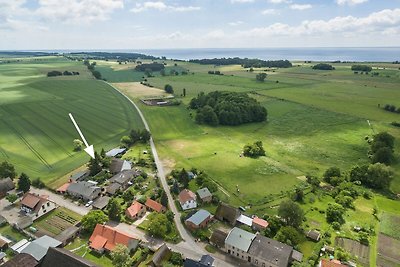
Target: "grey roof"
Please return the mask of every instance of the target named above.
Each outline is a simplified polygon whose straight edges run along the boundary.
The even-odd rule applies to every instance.
[[[212,266],[213,262],[214,262],[214,258],[209,255],[203,255],[200,260],[200,263],[202,263],[209,266]]]
[[[311,238],[313,240],[317,241],[319,240],[321,235],[319,231],[315,230],[309,230],[307,233],[307,237]]]
[[[192,223],[198,226],[199,225],[210,216],[211,216],[210,212],[202,209],[198,211],[185,221],[193,222]]]
[[[103,196],[99,198],[91,205],[95,208],[99,209],[103,209],[107,206],[110,199],[111,198],[107,196]]]
[[[2,260],[6,255],[4,252],[0,252],[0,260]]]
[[[5,193],[15,188],[15,184],[13,182],[11,178],[7,177],[8,178],[0,179],[0,191],[1,193]]]
[[[74,194],[80,195],[86,198],[91,198],[93,193],[97,190],[99,189],[99,187],[94,185],[95,184],[85,181],[81,181],[79,182],[70,184],[67,189],[67,192]]]
[[[77,234],[78,231],[79,233],[79,228],[75,226],[71,226],[67,228],[66,229],[56,236],[55,235],[55,239],[56,239],[61,242],[64,243],[66,242]]]
[[[89,175],[89,171],[87,170],[83,171],[81,171],[76,173],[72,175],[71,174],[71,179],[75,181],[77,181]]]
[[[154,253],[152,260],[153,263],[157,266],[161,266],[162,262],[171,252],[171,251],[165,243]]]
[[[134,176],[135,172],[132,170],[125,170],[123,171],[122,171],[110,178],[109,181],[113,183],[115,182],[121,184],[121,185],[125,184],[131,180]]]
[[[185,260],[183,266],[186,267],[209,267],[209,265],[206,265],[198,261],[193,260],[193,259],[188,258],[186,259]]]
[[[118,173],[124,170],[128,170],[131,169],[131,164],[129,161],[121,160],[123,159],[113,158],[112,160],[109,168],[110,172],[114,173]]]
[[[106,192],[112,195],[114,195],[121,187],[122,186],[118,183],[113,183],[111,184],[107,187]]]
[[[233,207],[227,204],[221,202],[218,207],[215,214],[215,218],[222,221],[228,221],[231,225],[235,225],[236,223],[237,218],[240,216],[240,212],[238,208]]]
[[[207,198],[208,197],[212,197],[212,195],[210,191],[209,192],[208,188],[204,187],[206,188],[199,189],[197,192],[197,193],[201,199]]]
[[[49,248],[40,266],[43,267],[56,267],[54,266],[61,267],[97,267],[98,265],[83,258],[65,249],[57,248],[51,248],[53,247]]]
[[[225,245],[225,241],[228,234],[228,233],[225,232],[221,230],[217,229],[215,230],[214,230],[210,238],[210,242],[211,242],[219,247],[224,247]]]
[[[287,245],[275,240],[266,237],[258,234],[252,243],[248,251],[249,254],[265,260],[265,261],[269,262],[274,265],[281,267],[287,267],[293,250],[293,248]]]
[[[117,155],[122,153],[126,151],[126,148],[115,148],[113,149],[109,150],[111,151],[106,152],[106,156],[109,157],[115,157]]]
[[[251,244],[254,239],[255,239],[256,235],[236,227],[234,227],[229,233],[225,241],[225,244],[227,244],[246,252],[248,251]]]
[[[31,242],[26,248],[21,251],[21,253],[25,253],[30,255],[34,257],[37,261],[40,261],[46,254],[49,247],[56,247],[61,245],[62,243],[59,241],[46,235],[43,236]]]
[[[2,267],[33,267],[38,266],[38,262],[35,258],[28,254],[22,253],[20,254],[18,254],[10,260],[3,264]]]
[[[296,261],[301,262],[303,258],[303,254],[296,250],[293,250],[292,252],[291,259],[292,259]]]

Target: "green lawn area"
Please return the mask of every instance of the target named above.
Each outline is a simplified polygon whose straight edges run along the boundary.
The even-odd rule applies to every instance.
[[[5,237],[16,243],[17,242],[25,238],[27,238],[26,236],[10,226],[11,225],[7,224],[5,225],[0,227],[0,234]]]
[[[37,63],[29,62],[5,64],[0,65],[0,137],[0,161],[6,160],[11,162],[15,165],[18,172],[25,172],[33,178],[39,177],[49,186],[54,188],[60,184],[59,178],[87,162],[88,158],[85,152],[74,152],[72,141],[79,137],[67,114],[72,113],[89,143],[94,145],[96,150],[103,148],[110,149],[118,145],[121,136],[125,135],[133,128],[143,128],[142,123],[136,111],[126,99],[104,82],[94,80],[80,62],[73,62],[61,59],[55,60]],[[48,70],[62,70],[79,71],[82,75],[70,77],[44,77]]]

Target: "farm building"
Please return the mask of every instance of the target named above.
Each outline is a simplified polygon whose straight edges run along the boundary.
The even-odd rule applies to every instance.
[[[236,224],[237,219],[240,215],[240,212],[238,208],[235,208],[227,204],[221,202],[218,207],[215,214],[215,218],[221,221],[225,221],[232,225],[232,226]]]
[[[38,262],[39,261],[45,256],[47,252],[50,247],[59,247],[62,243],[59,241],[46,235],[43,236],[29,243],[21,252],[22,253],[28,254],[35,258]]]
[[[212,215],[208,211],[201,209],[185,220],[185,223],[188,228],[192,230],[195,230],[201,228],[205,228],[211,220],[212,219]]]
[[[156,267],[161,267],[163,266],[163,262],[168,259],[171,255],[171,251],[165,243],[154,253],[151,262],[149,266]]]
[[[252,221],[252,227],[254,230],[261,231],[265,230],[268,227],[269,223],[267,221],[256,216],[255,216]]]
[[[5,179],[0,179],[0,199],[6,196],[8,192],[14,189],[15,187],[15,186],[11,178],[3,178]]]
[[[218,248],[224,248],[225,246],[225,241],[228,235],[229,234],[221,230],[217,229],[215,230],[214,230],[210,238],[210,243],[213,245]]]
[[[110,167],[109,169],[111,173],[116,174],[122,171],[126,170],[130,170],[131,168],[131,162],[123,160],[117,158],[113,158],[111,162]]]
[[[56,204],[53,202],[49,200],[48,196],[41,196],[31,193],[27,192],[23,197],[21,201],[21,211],[26,215],[32,218],[33,221],[48,213],[56,208]]]
[[[321,235],[319,231],[315,230],[309,230],[306,235],[308,238],[314,241],[318,242],[320,239]]]
[[[199,189],[197,192],[198,195],[201,201],[205,203],[208,203],[212,201],[212,195],[210,191],[205,187],[206,188]]]
[[[96,209],[102,210],[105,209],[108,204],[108,203],[110,199],[110,197],[106,196],[102,196],[97,199],[96,199],[92,205],[93,208]]]
[[[112,251],[117,244],[122,244],[126,246],[131,250],[136,249],[137,245],[138,247],[139,240],[135,238],[135,237],[125,233],[106,225],[97,224],[89,240],[89,247],[94,250],[100,253]]]
[[[126,148],[115,148],[105,153],[107,154],[104,154],[108,157],[115,157],[120,156],[124,154],[126,150]]]
[[[101,192],[101,188],[97,186],[98,185],[94,183],[89,181],[78,181],[80,182],[70,184],[66,191],[68,194],[74,197],[82,199],[85,201],[93,200],[99,196]]]
[[[146,201],[145,205],[149,211],[164,212],[166,211],[166,208],[161,204],[149,198]]]
[[[253,219],[250,217],[243,214],[242,214],[237,218],[237,222],[240,224],[246,225],[251,227],[252,225]]]
[[[83,258],[65,249],[59,248],[54,248],[50,247],[47,252],[41,263],[40,267],[55,267],[53,266],[62,267],[98,267],[98,265],[94,264],[94,263]]]
[[[187,189],[185,189],[181,191],[178,197],[179,199],[180,204],[183,210],[185,210],[192,209],[197,207],[196,196],[193,192]]]
[[[127,217],[133,220],[135,220],[143,216],[146,212],[146,207],[137,201],[134,201],[131,206],[127,208],[125,213]]]
[[[35,267],[39,266],[39,264],[37,260],[32,256],[28,254],[22,253],[17,255],[10,260],[3,264],[2,267]]]

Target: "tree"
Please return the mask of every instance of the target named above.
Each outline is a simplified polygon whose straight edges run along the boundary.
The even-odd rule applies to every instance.
[[[171,94],[175,93],[174,92],[173,87],[171,85],[167,84],[164,86],[164,88],[165,92]]]
[[[99,156],[97,152],[95,152],[95,158],[90,158],[88,165],[89,171],[90,171],[90,175],[93,176],[97,174],[102,170],[102,166],[100,165],[101,161]]]
[[[265,156],[265,150],[264,150],[262,141],[257,141],[252,144],[253,145],[249,144],[245,145],[243,149],[243,152],[244,156],[249,157],[256,158],[260,156]]]
[[[0,164],[0,179],[10,177],[8,178],[14,179],[16,177],[16,173],[15,168],[12,164],[6,161],[5,161],[1,163]]]
[[[181,254],[177,252],[172,252],[170,257],[169,262],[170,262],[176,266],[182,266],[183,262],[182,254]]]
[[[107,208],[108,212],[108,213],[110,220],[116,221],[120,221],[121,217],[121,209],[122,211],[121,205],[116,198],[111,198],[109,201]]]
[[[366,181],[367,185],[373,188],[386,190],[389,189],[391,180],[393,179],[393,173],[389,167],[381,163],[375,163],[368,166]]]
[[[183,97],[187,96],[186,95],[186,88],[183,88]]]
[[[385,144],[383,145],[392,149],[394,148],[394,143],[395,139],[393,136],[386,132],[382,132],[375,135],[374,134],[373,140],[371,144],[372,147],[375,142],[382,142],[380,143]]]
[[[147,129],[143,129],[140,133],[140,139],[142,143],[146,143],[150,140],[151,136],[150,132]]]
[[[39,179],[41,178],[35,178],[37,179],[33,179],[32,182],[32,186],[33,186],[40,189],[45,187],[45,186],[44,182]]]
[[[160,75],[162,76],[166,76],[165,69],[161,69],[163,70],[160,70]]]
[[[323,177],[326,182],[331,183],[331,178],[336,177],[341,177],[341,172],[339,168],[337,167],[331,167],[327,169],[324,174]]]
[[[345,221],[343,217],[345,212],[344,208],[340,205],[335,203],[331,204],[328,204],[328,207],[326,211],[326,218],[328,223],[331,223],[336,222],[340,224],[343,224]]]
[[[393,154],[393,150],[388,147],[382,147],[378,149],[377,149],[375,153],[373,154],[372,159],[372,163],[383,163],[387,165],[390,165],[392,162],[394,157]]]
[[[161,194],[160,201],[160,202],[164,207],[168,207],[168,198],[166,192],[163,190]]]
[[[180,172],[178,177],[178,181],[183,184],[184,188],[188,188],[189,184],[189,176],[186,170],[183,168]]]
[[[217,116],[212,107],[208,105],[207,105],[202,108],[198,110],[197,114],[195,119],[197,123],[202,124],[208,124],[212,126],[214,126],[218,125],[219,121]]]
[[[122,244],[117,244],[111,252],[110,255],[112,260],[113,266],[118,267],[129,267],[133,266],[134,260],[130,255],[130,251],[129,251],[128,247]]]
[[[304,198],[304,191],[300,188],[296,188],[294,193],[293,196],[293,200],[298,202],[302,202]]]
[[[278,232],[283,225],[283,222],[278,218],[274,216],[270,217],[267,220],[269,224],[267,228],[265,230],[264,235],[268,237],[273,238]]]
[[[265,82],[263,81],[267,78],[267,74],[265,73],[260,73],[256,75],[256,80],[261,82]]]
[[[6,198],[9,202],[13,204],[18,198],[19,197],[15,194],[10,194],[6,196]]]
[[[24,193],[29,191],[30,190],[31,182],[29,177],[25,173],[21,173],[21,174],[18,181],[18,189],[24,192]]]
[[[81,151],[83,146],[83,142],[82,141],[78,139],[74,139],[73,141],[73,145],[74,149],[72,150],[77,151]]]
[[[132,140],[130,136],[125,136],[127,135],[123,136],[122,137],[120,140],[121,146],[126,147],[124,148],[129,148],[132,144]]]
[[[161,213],[156,213],[150,222],[147,229],[150,235],[152,235],[156,237],[163,238],[170,232],[171,228],[171,223],[167,218],[165,214]]]
[[[295,246],[301,242],[302,237],[300,233],[298,232],[296,228],[289,226],[284,226],[286,227],[282,227],[277,234],[276,233],[275,239],[279,241],[287,244],[291,246]]]
[[[278,210],[278,214],[286,224],[286,225],[291,226],[297,228],[301,225],[302,222],[304,217],[304,213],[300,206],[292,201],[293,200],[285,200],[287,201],[282,201],[280,205]]]
[[[107,216],[103,211],[99,210],[91,210],[90,212],[83,216],[83,217],[81,221],[82,227],[85,232],[89,233],[93,232],[94,229],[97,224],[103,224],[108,221],[108,217]]]

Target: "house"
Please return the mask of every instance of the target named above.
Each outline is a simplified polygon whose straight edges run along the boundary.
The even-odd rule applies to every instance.
[[[252,221],[254,220],[250,217],[243,214],[242,214],[237,218],[237,222],[241,224],[246,225],[250,227],[252,226]]]
[[[121,185],[121,189],[123,190],[126,189],[129,185],[128,183],[133,179],[135,172],[132,170],[123,170],[109,179],[110,182],[113,183],[117,183]]]
[[[131,162],[124,160],[119,159],[117,158],[113,158],[111,162],[110,167],[109,169],[111,173],[115,174],[120,172],[124,170],[130,170],[131,168]]]
[[[339,260],[331,259],[333,260],[325,259],[321,259],[319,263],[318,267],[344,267],[348,265],[343,265]]]
[[[236,224],[237,219],[240,215],[240,212],[238,208],[235,208],[227,204],[221,202],[218,207],[217,209],[214,217],[217,219],[221,221],[225,221],[232,225],[232,226]]]
[[[96,199],[92,205],[93,208],[95,209],[104,210],[106,206],[107,206],[110,199],[110,197],[106,196],[102,196],[97,199]]]
[[[65,246],[76,238],[79,234],[80,228],[75,226],[70,226],[64,230],[59,234],[56,237],[55,235],[55,239],[61,242],[63,247],[64,246]]]
[[[33,221],[48,213],[56,208],[56,204],[53,202],[49,200],[48,196],[41,196],[28,192],[23,196],[23,197],[21,201],[21,211],[25,213],[25,215],[31,217]]]
[[[201,209],[184,221],[186,225],[189,229],[194,230],[201,228],[205,228],[211,220],[212,219],[212,215],[208,211]]]
[[[112,196],[118,193],[122,188],[121,184],[117,183],[113,183],[109,185],[108,185],[106,189],[106,193],[110,196]]]
[[[17,255],[10,260],[1,265],[3,267],[35,267],[39,266],[39,264],[37,260],[32,256],[28,254],[22,253]]]
[[[256,266],[267,267],[287,267],[291,261],[291,256],[293,248],[287,245],[275,240],[266,237],[258,234],[253,241],[250,246],[248,250],[249,257],[247,260],[252,263]]]
[[[210,238],[210,244],[213,245],[218,248],[224,248],[225,246],[225,241],[228,235],[229,234],[221,230],[217,229],[215,230],[214,230]]]
[[[33,241],[20,252],[23,253],[28,254],[35,258],[38,262],[45,256],[47,252],[50,247],[57,247],[61,246],[62,243],[59,241],[46,235],[43,236]]]
[[[321,235],[319,231],[315,230],[309,230],[306,234],[307,237],[312,240],[318,242],[320,239]]]
[[[83,201],[88,201],[93,200],[99,196],[101,192],[101,188],[97,186],[97,184],[93,182],[89,181],[79,181],[76,183],[71,183],[67,189],[67,193],[72,196],[78,198],[85,200]]]
[[[205,187],[206,188],[199,189],[197,192],[198,195],[200,199],[203,203],[208,203],[212,201],[212,195],[210,191]]]
[[[145,205],[149,211],[164,212],[166,211],[166,208],[161,204],[149,198],[146,201]]]
[[[213,266],[214,258],[209,255],[203,255],[199,261],[196,261],[192,259],[187,258],[184,262],[184,267],[208,267]]]
[[[114,148],[104,154],[108,157],[115,157],[120,156],[124,154],[126,150],[126,148]]]
[[[236,227],[229,232],[227,237],[225,241],[225,252],[233,256],[243,260],[251,262],[252,260],[251,255],[247,253],[253,241],[256,237],[256,235]]]
[[[40,265],[40,267],[56,267],[54,266],[61,267],[98,267],[98,265],[75,254],[65,249],[59,248],[54,248],[50,247],[47,252]]]
[[[185,210],[192,209],[197,207],[196,196],[193,192],[187,189],[185,189],[181,191],[178,197],[180,204],[183,210]]]
[[[127,234],[109,226],[97,224],[89,240],[89,247],[99,253],[107,252],[112,251],[117,244],[122,244],[126,246],[131,250],[136,249],[137,245],[138,247],[139,240],[134,237],[134,236]]]
[[[172,253],[171,251],[165,243],[154,253],[154,254],[150,263],[148,266],[157,267],[161,267],[163,266],[163,262],[169,259]]]
[[[268,227],[269,223],[267,221],[256,216],[252,219],[252,228],[257,231],[262,231],[266,229]]]
[[[6,196],[8,192],[14,189],[15,187],[15,186],[11,178],[7,177],[8,178],[0,179],[0,199]]]
[[[76,182],[82,180],[87,177],[88,177],[90,173],[89,170],[83,170],[85,171],[81,171],[74,174],[70,176],[70,182]]]
[[[146,207],[137,201],[134,201],[131,206],[127,208],[125,213],[127,217],[133,220],[135,220],[143,216],[146,212]]]

